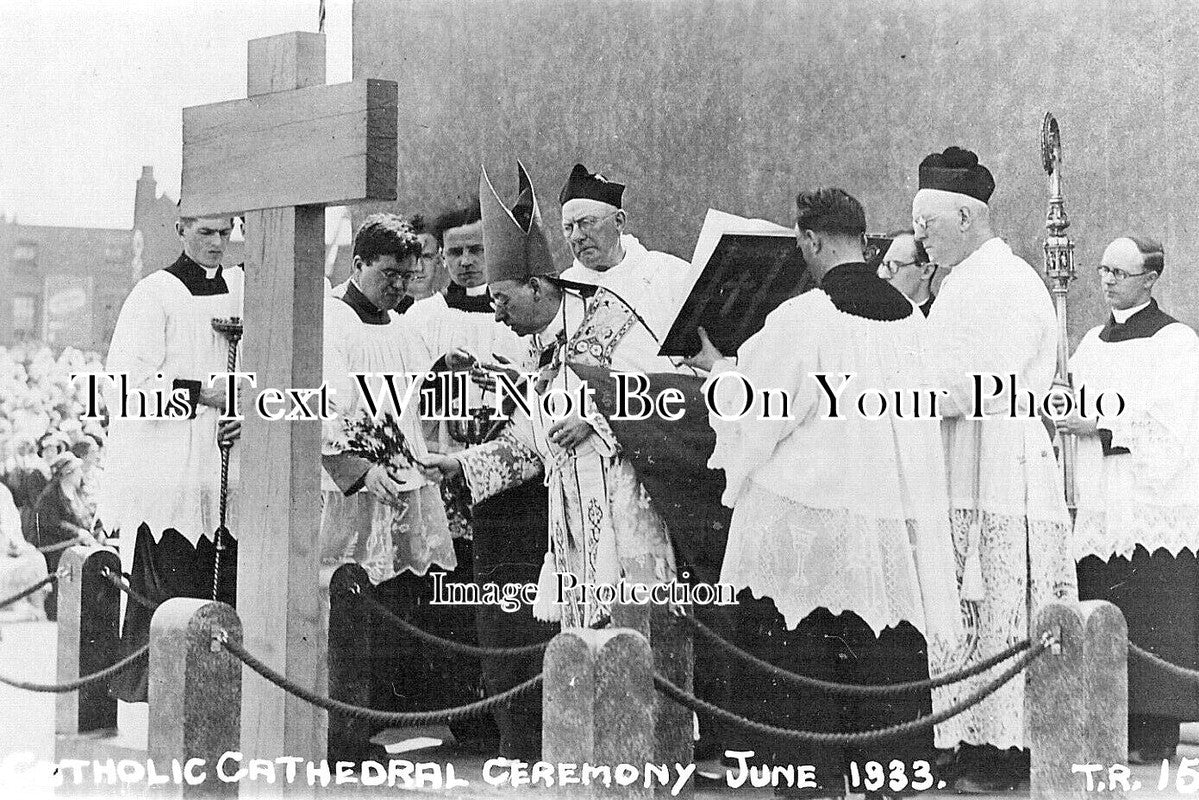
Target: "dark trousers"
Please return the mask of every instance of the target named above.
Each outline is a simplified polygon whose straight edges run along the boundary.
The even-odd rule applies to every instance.
[[[851,611],[835,616],[823,607],[806,616],[794,630],[789,630],[770,598],[757,600],[744,590],[739,596],[738,646],[790,672],[845,684],[879,684],[912,681],[929,677],[924,637],[908,623],[887,629],[877,638],[863,620]],[[891,698],[851,698],[789,684],[756,668],[740,663],[732,667],[740,708],[733,708],[743,716],[778,727],[828,732],[856,732],[889,726],[931,713],[931,693],[924,693]],[[812,796],[842,795],[848,762],[876,760],[888,765],[894,758],[905,762],[908,776],[914,760],[934,761],[932,730],[864,749],[792,744],[767,737],[737,733],[738,749],[755,751],[753,763],[813,765],[818,785]]]
[[[215,546],[211,538],[201,537],[195,547],[172,527],[165,530],[156,544],[147,525],[142,523],[136,534],[132,569],[129,582],[132,588],[151,602],[158,604],[177,597],[212,599]],[[148,698],[148,656],[144,656],[115,676],[110,684],[110,695],[127,702],[146,702]],[[122,652],[127,656],[149,642],[151,618],[154,612],[128,597],[121,637]],[[236,607],[237,581],[237,541],[231,536],[224,536],[216,599]]]

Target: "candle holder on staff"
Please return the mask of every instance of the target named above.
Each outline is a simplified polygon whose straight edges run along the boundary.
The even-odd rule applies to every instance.
[[[1047,112],[1043,120],[1041,136],[1042,163],[1049,179],[1049,202],[1045,226],[1047,234],[1044,244],[1044,263],[1045,273],[1051,284],[1058,326],[1057,382],[1073,389],[1069,369],[1069,345],[1067,319],[1067,300],[1069,284],[1076,276],[1074,261],[1074,245],[1066,233],[1070,223],[1064,207],[1062,188],[1062,150],[1059,126],[1052,113]],[[1072,511],[1075,507],[1074,469],[1076,458],[1076,440],[1072,434],[1059,433],[1059,446],[1066,504]]]
[[[214,535],[214,561],[212,599],[217,600],[222,552],[226,549],[225,538],[229,533],[227,522],[229,460],[233,442],[228,440],[218,440],[221,456],[221,472],[219,506],[219,523]],[[237,369],[237,357],[239,341],[243,334],[243,324],[241,317],[213,318],[212,328],[228,340],[227,373],[234,373]]]

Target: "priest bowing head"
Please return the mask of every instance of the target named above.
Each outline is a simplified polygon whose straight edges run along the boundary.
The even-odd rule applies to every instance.
[[[484,246],[487,254],[486,273],[495,308],[495,318],[523,337],[546,329],[561,306],[562,291],[556,279],[558,274],[551,255],[535,194],[525,168],[518,161],[518,190],[516,200],[510,206],[502,201],[483,169],[480,184]]]
[[[1160,243],[1146,238],[1129,236],[1115,239],[1104,251],[1098,271],[1105,300],[1111,308],[1119,310],[1131,309],[1148,304],[1151,298],[1153,289],[1164,268],[1164,252]]]
[[[608,180],[598,173],[590,173],[583,164],[575,164],[558,198],[562,206],[562,229],[564,237],[570,245],[574,256],[584,267],[601,272],[619,264],[626,257],[621,237],[625,230],[627,216],[622,206],[625,185]]]
[[[350,278],[351,285],[379,311],[385,312],[396,308],[404,297],[411,282],[418,272],[418,261],[422,252],[421,242],[409,223],[397,215],[384,213],[368,216],[355,235],[352,272]]]
[[[919,164],[919,188],[912,205],[913,226],[917,241],[921,242],[932,261],[948,267],[957,265],[994,236],[991,229],[988,202],[996,185],[990,171],[978,161],[977,154],[955,146],[928,156]]]

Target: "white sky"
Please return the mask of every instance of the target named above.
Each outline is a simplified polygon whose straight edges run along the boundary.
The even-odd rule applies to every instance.
[[[181,108],[245,97],[247,40],[295,30],[317,31],[318,0],[0,0],[0,212],[27,224],[130,228],[135,186],[143,165],[153,165],[159,191],[178,197],[181,166]],[[326,0],[327,82],[336,83],[351,80],[351,0]]]

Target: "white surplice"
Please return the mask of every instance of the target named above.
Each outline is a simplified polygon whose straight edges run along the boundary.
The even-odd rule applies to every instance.
[[[620,241],[625,254],[621,262],[603,271],[590,269],[577,260],[560,275],[561,279],[602,287],[612,292],[637,312],[644,324],[633,324],[622,338],[620,347],[612,353],[611,370],[647,373],[668,373],[680,371],[667,357],[657,355],[662,343],[665,339],[697,276],[689,263],[671,254],[648,250],[631,234],[623,234]]]
[[[965,640],[957,598],[940,432],[926,402],[922,419],[911,418],[914,406],[901,411],[892,405],[877,419],[867,419],[852,406],[859,393],[880,390],[890,397],[897,391],[920,388],[923,375],[917,335],[925,320],[917,314],[895,321],[872,320],[839,311],[823,290],[813,290],[783,303],[767,317],[764,328],[740,346],[735,367],[728,359],[717,362],[708,385],[718,381],[715,408],[732,414],[744,408],[744,386],[732,373],[742,374],[757,391],[753,404],[740,420],[709,416],[718,441],[708,466],[725,470],[724,505],[734,508],[720,580],[770,599],[792,628],[817,608],[855,612],[877,634],[906,620],[926,638],[931,673],[945,672],[964,657]],[[782,390],[790,397],[790,419],[767,420],[764,390]],[[844,372],[855,376],[844,383],[839,419],[831,418],[830,401],[813,374],[825,372],[834,391],[841,386]],[[964,737],[953,718],[936,727],[937,745],[950,748]],[[935,709],[948,705],[948,694],[934,691]],[[781,400],[774,398],[771,408],[781,416]]]
[[[400,506],[385,505],[364,489],[347,498],[325,473],[323,477],[324,503],[320,539],[321,560],[326,566],[349,562],[359,563],[376,584],[407,570],[422,577],[434,565],[452,572],[457,562],[438,486],[430,482],[404,493]],[[355,418],[365,404],[352,373],[393,373],[401,399],[408,384],[403,373],[419,373],[427,368],[425,349],[403,316],[388,311],[389,324],[375,325],[364,323],[350,306],[338,297],[325,298],[324,378],[331,390],[331,406],[338,418],[322,422],[322,454],[329,455],[345,451],[344,418]],[[369,381],[384,412],[396,419],[413,455],[420,459],[428,453],[420,426],[416,391],[402,414],[391,401],[380,377]]]
[[[1029,636],[1032,619],[1038,609],[1053,599],[1077,600],[1077,580],[1069,546],[1070,523],[1064,501],[1063,486],[1049,435],[1039,417],[1026,417],[1027,405],[1019,402],[1017,418],[1010,418],[1006,395],[981,404],[987,419],[967,419],[974,410],[974,375],[1016,375],[1020,398],[1027,390],[1042,398],[1052,385],[1056,367],[1057,325],[1052,301],[1038,274],[1002,240],[994,237],[953,268],[942,284],[927,321],[925,351],[934,386],[949,392],[942,411],[955,551],[960,582],[972,560],[981,567],[982,596],[967,603],[976,635],[978,657],[989,656]],[[969,726],[968,743],[1005,747],[1024,747],[1024,673],[1020,674],[988,699],[963,715]],[[957,685],[960,694],[970,693],[991,678],[986,674]],[[983,397],[990,394],[990,378],[983,378]]]
[[[1151,553],[1162,547],[1175,557],[1185,548],[1199,555],[1199,338],[1190,327],[1175,321],[1148,337],[1106,342],[1098,337],[1104,326],[1093,327],[1083,338],[1069,362],[1077,391],[1084,386],[1091,401],[1102,391],[1110,394],[1104,409],[1111,414],[1118,393],[1127,404],[1122,414],[1099,419],[1099,426],[1111,432],[1111,447],[1128,449],[1129,453],[1105,455],[1098,435],[1078,437],[1075,479],[1077,507],[1073,545],[1076,561],[1091,555],[1107,560],[1114,556],[1131,559],[1138,544]]]
[[[592,419],[593,433],[575,449],[566,452],[548,439],[548,430],[556,423],[535,403],[529,415],[519,411],[497,439],[456,454],[475,503],[543,474],[549,491],[549,541],[556,573],[574,575],[580,584],[614,583],[619,579],[650,584],[674,580],[676,566],[665,523],[656,513],[631,464],[619,454],[617,441],[605,419],[597,414]],[[630,309],[601,289],[587,301],[570,291],[564,292],[563,306],[546,330],[528,339],[529,354],[553,348],[553,359],[540,370],[542,392],[554,389],[577,391],[581,379],[569,369],[569,363],[608,367],[623,345],[622,334],[630,329]],[[562,627],[592,625],[606,610],[601,604],[581,602],[578,596],[568,596],[562,611]]]
[[[146,523],[156,543],[166,528],[174,528],[195,547],[201,537],[212,538],[219,522],[220,452],[217,445],[218,409],[199,404],[193,419],[151,419],[121,418],[118,386],[110,385],[104,393],[111,418],[105,449],[105,469],[99,491],[99,515],[109,530],[120,530],[123,569],[130,570],[138,525]],[[210,374],[227,372],[229,341],[211,325],[214,318],[241,317],[245,275],[240,267],[222,268],[220,274],[229,290],[225,293],[193,295],[186,285],[166,268],[152,273],[137,283],[123,304],[109,348],[105,371],[127,374],[131,401],[128,410],[135,415],[139,410],[135,391],[171,393],[175,379],[206,382]],[[231,452],[229,516],[235,515],[238,445]],[[217,271],[214,267],[204,280],[215,280]],[[236,525],[228,524],[235,537]]]

